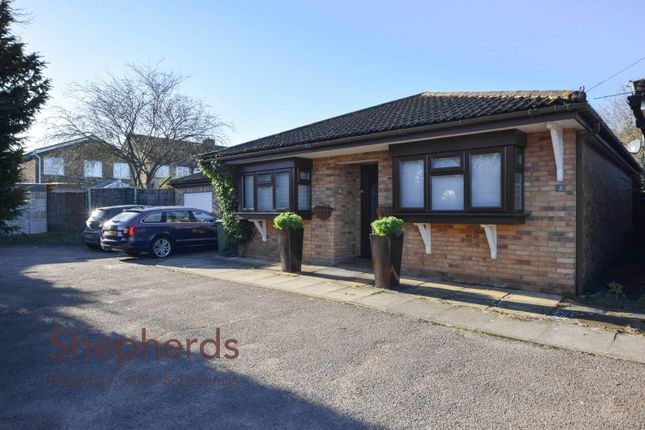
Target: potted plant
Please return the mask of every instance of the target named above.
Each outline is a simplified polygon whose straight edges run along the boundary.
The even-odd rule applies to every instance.
[[[373,233],[370,238],[373,268],[375,279],[375,286],[379,288],[392,289],[398,287],[400,280],[401,265],[403,242],[403,229],[404,221],[392,216],[373,221],[371,225]]]
[[[283,272],[293,273],[301,271],[303,244],[303,220],[299,215],[288,212],[278,214],[274,220],[274,226],[277,232],[279,253],[280,253],[281,267]]]

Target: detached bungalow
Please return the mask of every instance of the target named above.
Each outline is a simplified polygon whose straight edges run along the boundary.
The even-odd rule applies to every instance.
[[[322,121],[203,155],[202,163],[216,158],[235,167],[239,180],[239,216],[253,222],[258,231],[245,251],[249,255],[278,258],[272,220],[277,213],[289,210],[305,217],[304,259],[309,262],[327,265],[370,255],[369,238],[371,220],[390,214],[406,220],[402,272],[463,282],[560,293],[581,293],[586,285],[621,249],[634,228],[634,200],[639,187],[640,167],[587,102],[584,91],[519,91],[507,92],[422,93]]]

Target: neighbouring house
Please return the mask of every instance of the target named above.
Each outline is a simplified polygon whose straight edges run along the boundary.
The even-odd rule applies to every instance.
[[[80,184],[82,188],[90,188],[94,187],[109,188],[125,186],[130,186],[132,182],[130,168],[127,162],[105,148],[98,138],[89,136],[35,149],[26,153],[22,164],[23,182],[32,183],[69,183]],[[175,163],[160,166],[155,175],[153,185],[158,186],[174,177],[187,176],[197,171],[197,166],[193,158],[187,155],[184,160],[179,160]]]
[[[233,167],[238,177],[239,216],[253,222],[258,232],[246,248],[247,255],[278,258],[276,236],[271,221],[278,212],[290,210],[305,217],[304,259],[313,263],[334,264],[360,256],[369,257],[370,222],[379,216],[392,214],[405,220],[403,273],[456,281],[558,293],[578,293],[615,257],[634,230],[634,202],[640,179],[640,167],[589,104],[583,91],[518,91],[435,93],[427,92],[364,109],[203,155],[200,162],[216,159]]]

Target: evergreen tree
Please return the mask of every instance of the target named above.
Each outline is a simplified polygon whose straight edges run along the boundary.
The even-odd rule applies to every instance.
[[[23,160],[22,137],[29,128],[36,113],[46,100],[50,82],[43,75],[44,63],[36,53],[25,53],[25,44],[10,33],[11,25],[17,21],[10,0],[0,0],[0,233],[9,232],[8,222],[19,215],[20,207],[24,200],[24,193],[15,186],[20,180],[20,164]]]

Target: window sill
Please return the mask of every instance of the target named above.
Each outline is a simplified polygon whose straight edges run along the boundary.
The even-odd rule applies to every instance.
[[[391,214],[402,219],[406,222],[411,223],[425,223],[456,224],[521,224],[525,223],[528,213],[515,213],[511,214],[489,213],[466,213],[462,214],[448,213],[444,214],[430,213],[419,213],[398,212]]]
[[[247,211],[239,211],[235,213],[239,218],[249,220],[271,220],[281,213],[286,211],[265,211],[261,212]],[[311,219],[312,215],[312,211],[295,211],[295,213],[299,215],[304,219]]]

